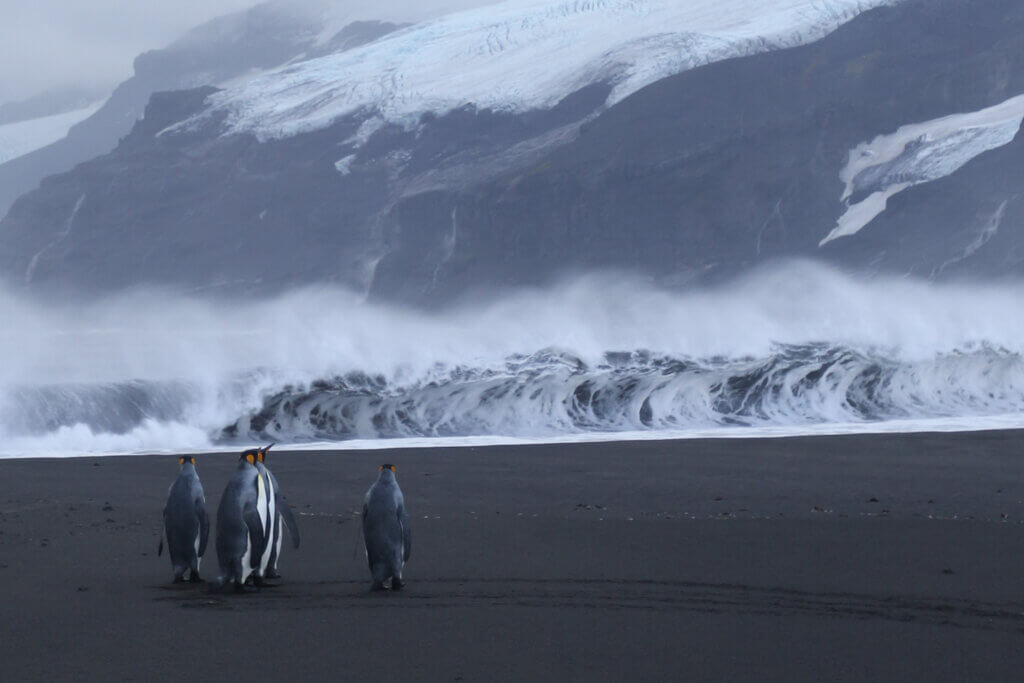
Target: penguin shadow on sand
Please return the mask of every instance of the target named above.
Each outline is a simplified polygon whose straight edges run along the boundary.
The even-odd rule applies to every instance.
[[[246,450],[239,457],[239,464],[230,478],[221,498],[217,513],[215,542],[220,573],[216,583],[206,585],[206,592],[221,592],[232,588],[237,592],[253,592],[265,587],[275,587],[267,580],[281,578],[277,568],[282,549],[283,531],[286,526],[294,547],[299,548],[300,539],[297,524],[290,508],[281,493],[277,480],[265,464],[272,443],[266,447]],[[171,486],[164,512],[164,531],[174,572],[174,583],[182,583],[187,570],[190,583],[202,583],[199,573],[199,567],[207,546],[210,525],[201,484],[196,470],[194,456],[179,457],[181,471],[178,478]],[[162,537],[158,551],[159,555],[165,541]]]

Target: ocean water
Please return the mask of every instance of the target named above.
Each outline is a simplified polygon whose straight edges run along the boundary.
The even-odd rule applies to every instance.
[[[1024,426],[1024,282],[938,285],[909,279],[863,279],[811,263],[787,263],[714,288],[669,291],[634,277],[604,274],[577,278],[544,290],[522,290],[431,314],[368,303],[349,291],[308,288],[262,302],[213,301],[154,291],[135,292],[84,306],[50,305],[0,292],[0,354],[0,453],[5,457],[221,450],[269,440],[304,448],[353,448],[625,439],[979,429]]]

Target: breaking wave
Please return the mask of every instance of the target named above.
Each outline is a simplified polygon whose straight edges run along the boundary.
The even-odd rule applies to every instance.
[[[882,355],[823,344],[780,346],[767,357],[698,359],[640,351],[608,353],[593,366],[570,353],[548,350],[510,357],[499,367],[440,366],[414,382],[393,384],[384,377],[354,373],[317,381],[307,386],[287,386],[265,398],[260,410],[247,414],[221,432],[222,438],[301,440],[488,435],[545,436],[584,431],[680,430],[721,426],[795,425],[931,417],[1002,414],[1024,409],[1024,361],[1019,354],[988,348],[944,354],[931,360],[907,363]]]
[[[0,348],[9,362],[0,373],[0,437],[5,455],[199,450],[269,439],[284,443],[471,436],[543,439],[577,435],[789,428],[796,434],[819,426],[1014,416],[1024,413],[1024,287],[1017,284],[942,286],[904,280],[862,280],[807,263],[775,268],[716,289],[678,293],[623,277],[585,277],[547,291],[522,292],[433,315],[367,304],[346,292],[312,289],[261,303],[204,302],[157,293],[139,293],[82,308],[58,310],[0,295],[0,309],[13,324],[0,333]]]

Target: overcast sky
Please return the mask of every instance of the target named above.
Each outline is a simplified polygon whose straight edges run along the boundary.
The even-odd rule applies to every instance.
[[[258,4],[253,0],[0,0],[0,102],[22,99],[47,89],[77,84],[96,86],[114,85],[130,75],[133,57],[143,51],[164,46],[190,28],[215,16]]]

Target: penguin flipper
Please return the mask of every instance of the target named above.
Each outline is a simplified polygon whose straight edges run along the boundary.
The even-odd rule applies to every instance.
[[[252,558],[257,564],[253,566],[258,566],[259,559],[262,555],[265,549],[266,537],[264,531],[263,524],[256,507],[255,503],[249,502],[245,504],[243,512],[243,518],[248,529],[252,548]]]
[[[411,532],[409,516],[402,503],[398,509],[398,519],[402,530],[403,548],[403,562],[407,562],[411,554]]]
[[[299,549],[300,537],[296,521],[290,508],[286,501],[278,495],[277,500],[277,510],[281,515],[291,537],[294,548]]]
[[[364,503],[361,516],[362,532],[363,539],[368,565],[372,572],[373,568],[373,561],[369,554],[368,531],[368,505]]]
[[[196,512],[199,519],[200,527],[200,539],[198,553],[198,557],[202,557],[205,553],[209,536],[209,531],[210,525],[209,518],[203,500],[198,500],[196,506]]]
[[[161,537],[158,546],[158,550],[157,554],[158,556],[162,556],[163,547],[164,545],[164,540],[162,536]]]

